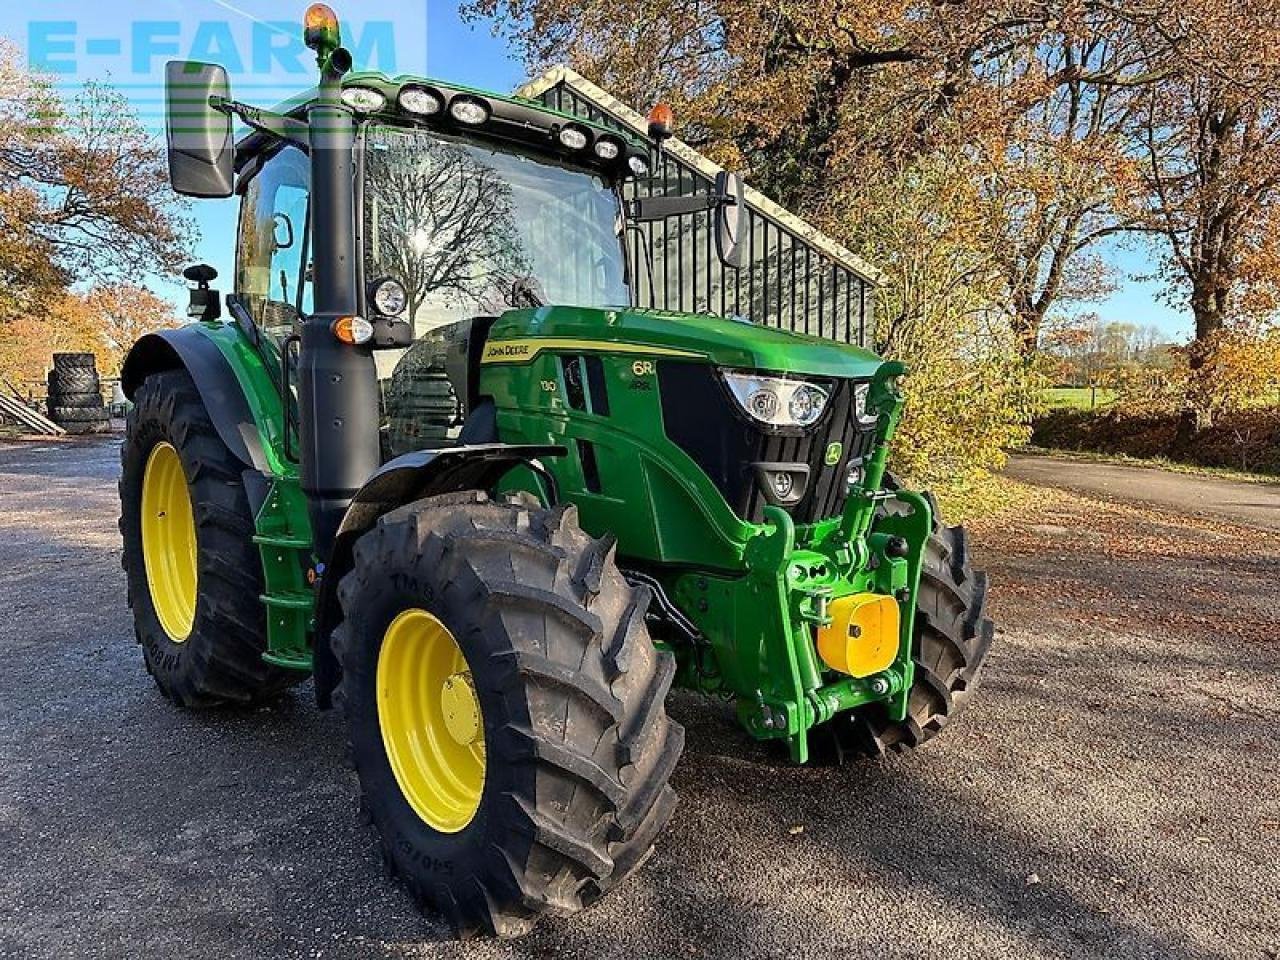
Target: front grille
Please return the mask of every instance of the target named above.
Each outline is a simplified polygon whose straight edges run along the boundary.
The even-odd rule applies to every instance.
[[[660,361],[658,368],[665,431],[669,439],[687,453],[709,476],[738,516],[760,523],[767,500],[758,489],[751,464],[761,462],[808,463],[810,475],[805,497],[786,510],[798,524],[810,523],[840,514],[847,496],[846,479],[850,461],[869,456],[874,445],[874,429],[859,429],[854,413],[853,381],[836,381],[824,417],[810,429],[790,435],[766,432],[747,420],[712,366],[678,361]],[[824,464],[827,447],[836,440],[842,444],[841,458],[833,467]]]

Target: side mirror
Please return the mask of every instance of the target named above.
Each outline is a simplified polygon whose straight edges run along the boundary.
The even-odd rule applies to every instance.
[[[221,318],[221,304],[219,292],[209,286],[218,276],[217,270],[208,265],[200,264],[186,268],[183,273],[183,278],[198,285],[189,291],[190,299],[186,315],[193,320],[210,321]]]
[[[715,218],[715,227],[717,250],[720,258],[725,265],[735,268],[741,268],[744,254],[744,240],[749,229],[748,212],[745,200],[745,189],[742,179],[736,174],[723,171],[716,176],[716,193],[727,199],[716,207]]]
[[[181,195],[199,198],[224,198],[232,196],[234,185],[234,149],[232,119],[229,115],[215,108],[210,101],[230,101],[230,83],[226,70],[221,66],[190,61],[172,61],[166,65],[166,121],[170,178],[173,189]]]

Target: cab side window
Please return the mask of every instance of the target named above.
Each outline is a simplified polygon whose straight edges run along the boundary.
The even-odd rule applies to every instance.
[[[235,291],[261,330],[278,342],[292,333],[295,319],[312,311],[312,284],[310,279],[309,164],[306,155],[295,147],[287,146],[270,158],[248,184],[243,195],[239,226]]]

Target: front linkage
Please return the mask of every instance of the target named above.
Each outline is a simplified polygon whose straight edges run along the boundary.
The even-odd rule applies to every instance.
[[[799,528],[782,508],[765,507],[766,526],[745,545],[746,576],[731,579],[697,572],[676,577],[673,597],[697,630],[695,640],[681,652],[681,683],[708,692],[735,692],[740,723],[756,738],[785,741],[795,763],[809,759],[809,730],[839,714],[877,702],[886,703],[891,721],[905,720],[913,681],[912,641],[915,609],[923,558],[934,522],[930,503],[917,493],[883,490],[886,458],[904,404],[895,384],[906,369],[899,363],[884,363],[872,382],[868,405],[879,412],[875,446],[840,516]],[[885,509],[895,499],[904,509]]]

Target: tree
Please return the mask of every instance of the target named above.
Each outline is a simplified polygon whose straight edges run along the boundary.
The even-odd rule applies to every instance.
[[[1133,108],[1123,95],[1140,67],[1139,32],[1101,0],[1075,3],[1013,2],[926,5],[900,0],[853,3],[841,0],[766,5],[730,0],[680,5],[562,0],[471,0],[471,13],[498,18],[534,67],[566,58],[627,101],[671,98],[685,118],[681,136],[729,167],[744,166],[762,190],[855,247],[864,230],[832,200],[848,203],[850,187],[880,195],[879,180],[894,181],[907,163],[944,150],[954,175],[986,186],[973,197],[989,256],[1000,271],[1004,287],[999,295],[1027,359],[1035,355],[1040,325],[1055,305],[1099,299],[1109,291],[1112,277],[1095,251],[1099,241],[1130,228],[1139,212],[1135,160],[1122,139]]]
[[[126,349],[144,329],[174,324],[172,307],[136,284],[137,278],[178,269],[186,255],[194,231],[184,206],[168,187],[164,150],[139,124],[123,97],[103,84],[89,84],[67,102],[59,97],[50,79],[27,70],[15,46],[0,40],[0,121],[6,132],[0,147],[0,369],[9,380],[42,380],[54,351],[94,351],[104,374],[117,374]]]
[[[1280,228],[1275,206],[1280,197],[1280,114],[1270,104],[1243,93],[1224,80],[1200,77],[1176,77],[1149,91],[1142,138],[1148,153],[1147,179],[1152,199],[1151,218],[1163,234],[1169,251],[1165,275],[1174,294],[1185,296],[1194,317],[1195,337],[1188,358],[1193,373],[1208,363],[1215,338],[1225,330],[1232,317],[1274,307],[1278,275],[1271,266],[1275,253],[1275,231]],[[1179,435],[1185,443],[1211,408],[1204,397],[1190,396]]]
[[[1045,324],[1041,345],[1046,358],[1057,361],[1055,382],[1076,386],[1113,386],[1123,380],[1142,379],[1142,374],[1166,370],[1173,365],[1173,346],[1167,342],[1159,329],[1153,326],[1103,320],[1096,312],[1070,316],[1057,315]]]
[[[420,307],[432,296],[477,305],[495,290],[509,292],[515,279],[529,273],[517,235],[512,188],[494,170],[471,157],[465,147],[435,139],[397,134],[368,156],[366,217],[369,237],[376,237],[375,250],[379,271],[404,283],[409,299],[406,315],[416,323]]]
[[[67,102],[60,99],[48,78],[28,71],[14,46],[0,42],[0,78],[5,94],[0,100],[0,121],[6,132],[0,147],[0,306],[0,323],[21,309],[34,309],[71,283],[112,283],[165,272],[176,272],[187,255],[194,228],[184,206],[168,186],[164,149],[142,127],[122,96],[104,84],[90,83]]]
[[[1110,268],[1095,251],[1100,240],[1135,229],[1143,214],[1138,166],[1126,139],[1136,109],[1127,96],[1134,64],[1142,62],[1134,29],[1088,7],[1047,34],[1041,43],[1011,47],[992,83],[994,95],[1007,105],[1004,121],[978,140],[989,194],[988,213],[995,225],[994,249],[1005,275],[1014,327],[1024,356],[1031,358],[1039,347],[1040,331],[1051,308],[1100,300],[1115,288]]]
[[[1167,254],[1163,273],[1171,298],[1187,303],[1194,317],[1195,337],[1187,352],[1189,392],[1185,398],[1173,454],[1187,447],[1198,428],[1211,421],[1217,405],[1213,397],[1224,388],[1201,375],[1230,325],[1255,323],[1280,307],[1280,248],[1278,244],[1280,189],[1280,64],[1273,55],[1280,37],[1280,21],[1273,1],[1247,0],[1241,3],[1206,3],[1167,12],[1141,12],[1131,15],[1142,30],[1152,78],[1134,95],[1139,107],[1132,137],[1141,158],[1149,212],[1147,226],[1162,239]]]
[[[77,301],[83,324],[92,336],[92,350],[98,358],[98,368],[106,377],[118,376],[128,351],[143,334],[157,329],[177,327],[185,322],[175,315],[172,305],[145,288],[130,284],[95,287],[80,297],[69,298],[72,302]]]
[[[30,312],[14,316],[3,324],[3,334],[0,338],[0,374],[14,384],[27,383],[34,389],[50,368],[52,354],[56,352],[90,352],[95,355],[97,368],[104,377],[118,376],[127,351],[142,334],[151,330],[180,325],[171,305],[146,289],[132,285],[93,288],[86,293],[64,292],[49,300],[38,313]]]
[[[878,180],[882,194],[875,196],[858,186],[859,205],[852,213],[866,226],[859,252],[879,265],[888,279],[877,292],[875,348],[884,355],[907,358],[909,370],[904,382],[907,404],[893,455],[893,469],[918,482],[947,485],[1003,464],[1005,448],[1025,441],[1043,383],[1037,372],[1022,360],[1008,313],[995,307],[1003,280],[984,243],[973,243],[975,195],[982,186],[955,174],[967,160],[936,153],[925,162],[904,162],[896,178]]]

